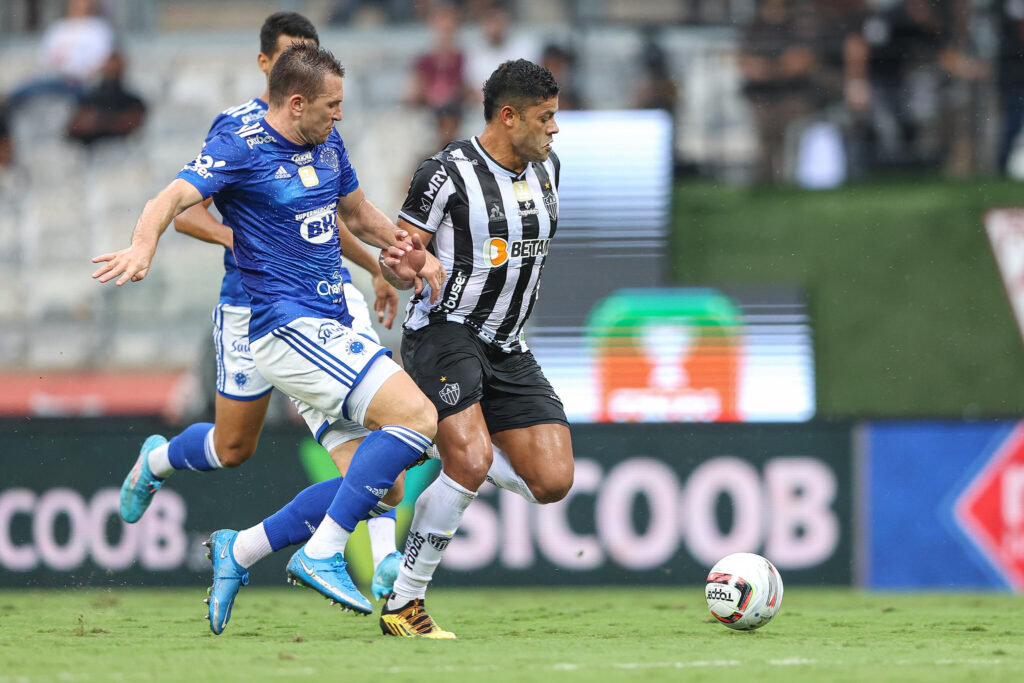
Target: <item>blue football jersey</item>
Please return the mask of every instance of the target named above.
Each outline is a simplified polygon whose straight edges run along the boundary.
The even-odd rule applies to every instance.
[[[232,132],[222,133],[207,141],[199,155],[176,175],[198,188],[204,198],[212,195],[235,232],[234,249],[242,285],[251,302],[250,342],[297,318],[307,316],[337,319],[347,326],[351,323],[344,300],[341,258],[337,228],[337,207],[339,196],[351,194],[359,185],[342,140],[334,130],[323,145],[302,146],[291,143],[262,119]]]
[[[268,109],[268,104],[259,98],[253,98],[247,102],[230,108],[220,113],[214,120],[205,139],[208,142],[222,133],[237,131],[240,127],[262,120]],[[219,301],[223,304],[249,307],[250,301],[242,286],[240,274],[232,250],[225,249],[223,261],[225,272],[222,282]],[[225,225],[233,227],[228,212],[230,207],[222,206],[215,196],[214,201]],[[341,273],[343,281],[347,283],[351,282],[351,276],[347,269],[342,266]]]

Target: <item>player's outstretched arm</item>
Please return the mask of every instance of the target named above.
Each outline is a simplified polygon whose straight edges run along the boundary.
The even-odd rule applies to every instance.
[[[203,198],[198,189],[186,181],[179,178],[174,180],[155,197],[147,202],[134,229],[130,246],[124,249],[94,257],[91,262],[103,264],[91,276],[103,283],[118,277],[116,285],[120,286],[130,281],[135,282],[140,281],[147,275],[160,237],[172,220],[184,210],[200,202]]]
[[[350,231],[344,221],[339,218],[338,225],[339,237],[342,251],[344,258],[358,265],[371,274],[375,297],[374,308],[380,322],[389,330],[397,314],[398,304],[398,297],[395,288],[388,283],[384,277],[378,262],[362,243]]]
[[[413,249],[404,251],[393,248],[381,250],[380,261],[385,277],[400,290],[414,287],[417,294],[421,292],[426,284],[431,287],[430,302],[435,304],[440,296],[443,284],[447,277],[444,267],[437,258],[425,248],[433,236],[400,218],[400,231],[408,233]]]
[[[233,231],[215,218],[208,209],[213,197],[205,199],[201,204],[188,208],[174,219],[174,227],[177,232],[188,235],[201,241],[221,245],[227,248],[233,248]]]

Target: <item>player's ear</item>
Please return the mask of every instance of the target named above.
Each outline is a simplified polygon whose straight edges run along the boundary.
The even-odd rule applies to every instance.
[[[294,114],[300,114],[305,109],[306,103],[304,96],[298,93],[294,93],[289,97],[288,102],[290,111]]]
[[[271,69],[272,59],[264,53],[260,52],[257,57],[257,64],[259,69],[264,73],[268,75]]]
[[[518,113],[516,109],[510,105],[506,105],[501,108],[499,113],[502,123],[509,125],[513,124]]]

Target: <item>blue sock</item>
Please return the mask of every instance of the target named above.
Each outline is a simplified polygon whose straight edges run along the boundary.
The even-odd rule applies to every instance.
[[[323,519],[325,512],[337,493],[342,481],[342,476],[314,484],[302,491],[284,507],[263,521],[263,526],[273,550],[277,551],[289,545],[307,542]]]
[[[346,474],[345,478],[327,512],[344,530],[352,531],[360,520],[365,519],[374,512],[383,513],[387,508],[377,508],[381,498],[393,485],[398,475],[409,465],[416,461],[430,445],[430,439],[410,429],[394,425],[386,425],[365,438],[356,451]]]
[[[168,442],[168,458],[172,467],[177,470],[189,469],[203,471],[222,468],[213,449],[212,439],[207,439],[215,426],[211,423],[194,423]]]

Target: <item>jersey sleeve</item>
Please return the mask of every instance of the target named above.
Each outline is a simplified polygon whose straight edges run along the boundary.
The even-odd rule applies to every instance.
[[[448,200],[453,193],[454,184],[445,166],[438,159],[430,158],[421,164],[414,175],[404,203],[398,215],[415,226],[432,234],[436,232],[447,211]]]
[[[340,158],[339,166],[340,174],[339,182],[340,186],[339,194],[343,196],[351,193],[359,187],[358,179],[355,170],[350,161],[346,148],[342,139],[338,135],[337,142],[340,149],[338,150]],[[336,133],[331,134],[336,136]]]
[[[249,171],[250,151],[241,139],[232,133],[222,133],[209,140],[193,161],[183,167],[176,177],[186,180],[200,191],[204,199],[231,187],[245,177]]]

